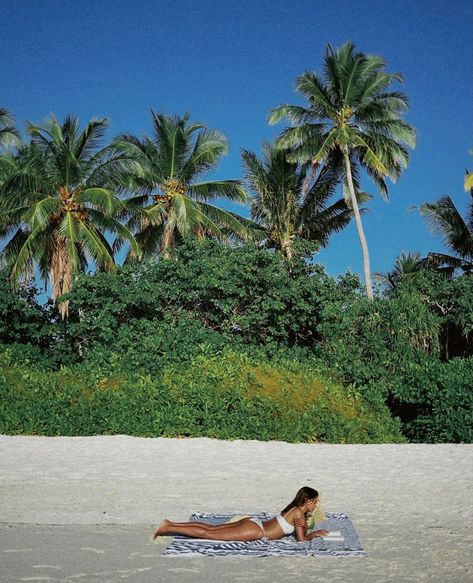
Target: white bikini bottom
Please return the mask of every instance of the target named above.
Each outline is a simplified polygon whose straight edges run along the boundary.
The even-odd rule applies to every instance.
[[[263,525],[262,520],[255,518],[250,518],[250,521],[254,523],[258,526],[259,526],[262,532],[263,536],[264,539],[265,537],[265,533]]]

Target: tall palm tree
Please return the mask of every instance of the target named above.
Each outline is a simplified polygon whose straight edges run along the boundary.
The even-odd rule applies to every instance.
[[[263,160],[258,159],[255,153],[243,149],[242,156],[246,174],[246,179],[253,194],[251,202],[251,214],[253,219],[262,226],[266,233],[266,245],[280,250],[287,259],[292,259],[294,240],[299,237],[315,242],[321,247],[326,245],[331,234],[344,228],[352,218],[352,213],[343,198],[328,207],[327,202],[334,192],[339,181],[340,172],[336,165],[325,165],[317,172],[307,172],[307,167],[288,160],[288,151],[269,144],[263,144]]]
[[[3,218],[0,235],[8,240],[1,254],[2,263],[8,267],[14,283],[34,277],[36,266],[45,283],[51,286],[53,300],[70,291],[74,276],[88,267],[94,266],[101,271],[115,269],[114,252],[106,236],[128,241],[135,253],[139,255],[139,248],[131,232],[116,219],[115,215],[123,210],[124,204],[110,188],[115,171],[132,167],[123,158],[98,147],[107,125],[106,119],[92,119],[81,132],[77,118],[67,117],[62,125],[53,117],[42,126],[28,124],[27,129],[31,139],[30,143],[22,146],[16,154],[3,157],[8,160],[8,170],[0,192],[0,214]],[[60,308],[63,317],[68,313],[68,302],[62,302]]]
[[[152,112],[153,135],[142,139],[129,135],[121,135],[114,141],[113,148],[132,157],[139,164],[140,171],[126,174],[122,183],[137,194],[128,200],[128,208],[134,212],[128,226],[137,231],[136,237],[142,247],[144,256],[151,256],[161,253],[166,258],[181,236],[192,234],[202,237],[209,235],[225,240],[231,233],[244,239],[249,238],[253,230],[252,222],[220,208],[209,202],[221,198],[240,203],[247,201],[247,194],[239,180],[208,180],[202,179],[216,167],[228,148],[225,137],[218,131],[208,129],[200,123],[191,123],[188,115],[172,117]]]
[[[20,142],[20,137],[18,132],[14,125],[14,120],[11,114],[8,109],[4,108],[0,108],[0,149],[4,147],[13,146],[19,146]]]
[[[441,197],[437,202],[424,204],[419,207],[420,214],[424,217],[433,233],[441,238],[453,255],[430,252],[427,257],[429,265],[441,269],[451,276],[457,268],[467,272],[473,272],[473,189],[470,189],[470,200],[466,218],[463,218],[450,197],[446,196]]]
[[[358,234],[362,248],[366,289],[369,299],[373,298],[368,247],[361,220],[353,178],[353,170],[358,165],[364,168],[373,178],[383,196],[387,197],[388,193],[385,177],[396,180],[409,160],[406,146],[415,147],[415,130],[401,119],[401,115],[407,108],[407,97],[398,91],[389,91],[390,86],[396,81],[402,81],[402,75],[385,73],[385,63],[382,58],[355,52],[354,44],[346,43],[336,51],[329,44],[326,49],[323,77],[318,76],[315,72],[306,72],[297,79],[297,89],[308,101],[307,107],[286,104],[278,107],[271,112],[269,120],[272,125],[286,118],[296,126],[285,129],[279,141],[282,146],[294,148],[293,159],[304,162],[310,160],[315,164],[320,164],[336,150],[341,153],[345,168],[349,200],[354,213]]]

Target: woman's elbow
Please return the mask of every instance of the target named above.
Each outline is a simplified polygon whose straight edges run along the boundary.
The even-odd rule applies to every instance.
[[[303,542],[311,540],[312,537],[305,534],[297,534],[296,536],[297,542]]]

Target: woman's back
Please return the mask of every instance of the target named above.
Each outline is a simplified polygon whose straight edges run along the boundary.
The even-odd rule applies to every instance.
[[[286,534],[291,534],[295,531],[294,520],[297,518],[304,518],[304,514],[300,508],[293,508],[284,514],[284,516],[280,514],[272,519],[263,523],[264,532],[266,537],[271,540],[280,538]]]

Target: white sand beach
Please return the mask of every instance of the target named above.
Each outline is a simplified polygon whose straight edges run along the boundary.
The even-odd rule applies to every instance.
[[[68,437],[0,436],[0,527],[3,581],[119,581],[125,578],[135,581],[281,581],[305,579],[321,582],[473,582],[473,445],[336,445],[246,441],[222,441],[207,439],[149,439],[124,436]],[[298,557],[232,558],[203,557],[182,559],[160,556],[171,539],[161,538],[155,545],[147,540],[153,525],[164,516],[183,520],[194,511],[276,512],[286,505],[300,486],[311,485],[323,494],[323,508],[330,512],[346,512],[352,518],[368,554],[367,559]]]

